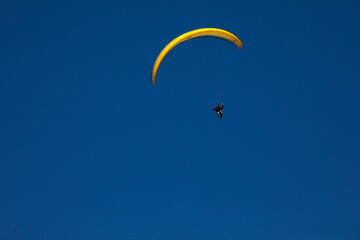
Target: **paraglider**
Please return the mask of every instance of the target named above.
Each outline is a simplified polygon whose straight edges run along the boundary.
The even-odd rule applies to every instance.
[[[223,115],[222,111],[221,111],[224,107],[223,103],[222,102],[220,107],[219,103],[215,109],[212,105],[211,108],[212,110],[216,111],[217,115],[218,115],[219,119],[221,119]]]
[[[173,48],[180,43],[187,40],[195,38],[204,37],[210,37],[219,38],[227,41],[231,43],[240,49],[242,48],[242,44],[240,40],[234,35],[231,33],[227,31],[215,28],[202,28],[185,33],[179,36],[173,40],[161,51],[156,60],[153,67],[151,77],[151,83],[154,88],[154,86],[156,73],[161,62],[167,53]]]
[[[155,79],[157,71],[161,62],[169,51],[173,48],[180,43],[194,38],[205,37],[210,37],[222,39],[229,42],[235,46],[240,49],[242,48],[242,44],[240,40],[236,36],[229,32],[221,29],[213,28],[202,28],[185,33],[179,36],[173,40],[161,51],[156,60],[153,67],[151,75],[151,83],[154,88]],[[223,114],[221,110],[224,108],[223,103],[221,103],[221,107],[219,104],[215,109],[212,105],[210,109],[215,110],[220,120],[222,118]]]

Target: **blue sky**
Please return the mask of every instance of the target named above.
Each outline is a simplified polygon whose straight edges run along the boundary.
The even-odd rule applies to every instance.
[[[98,1],[0,1],[0,239],[12,240],[21,239],[175,239],[255,239],[360,239],[360,90],[359,45],[360,5],[357,1],[333,1],[133,1],[129,3]],[[165,58],[158,71],[155,88],[151,87],[150,76],[153,63],[164,46],[179,34],[202,27],[215,27],[230,31],[242,41],[243,49],[239,50],[227,42],[217,39],[203,38],[185,42],[173,49]],[[216,104],[219,99],[225,104],[223,119],[219,120],[206,103]]]

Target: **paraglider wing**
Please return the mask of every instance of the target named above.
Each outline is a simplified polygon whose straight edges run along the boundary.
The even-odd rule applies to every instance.
[[[222,39],[227,41],[238,47],[240,49],[242,48],[242,44],[240,40],[234,35],[224,30],[213,28],[201,28],[203,29],[199,29],[188,32],[181,35],[170,42],[161,52],[158,56],[155,62],[152,70],[151,81],[153,87],[154,87],[154,83],[157,70],[161,62],[167,53],[173,48],[180,43],[187,40],[195,38],[204,37],[213,37]]]

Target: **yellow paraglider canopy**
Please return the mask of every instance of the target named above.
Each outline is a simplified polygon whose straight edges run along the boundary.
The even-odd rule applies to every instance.
[[[151,81],[153,87],[154,87],[154,83],[157,70],[161,62],[167,53],[174,47],[180,43],[187,40],[200,37],[213,37],[222,39],[227,41],[238,47],[240,49],[242,48],[242,44],[240,40],[234,35],[227,31],[215,28],[202,28],[185,33],[179,36],[170,42],[161,52],[158,56],[155,62],[152,70]]]

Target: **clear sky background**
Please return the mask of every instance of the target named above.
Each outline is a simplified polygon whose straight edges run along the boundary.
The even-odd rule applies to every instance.
[[[0,5],[0,240],[78,239],[231,240],[360,239],[360,13],[360,2],[355,0],[267,1],[133,1],[126,3],[111,1],[15,1],[1,0]],[[155,88],[151,88],[150,75],[155,59],[165,45],[180,34],[202,27],[215,27],[230,31],[242,41],[244,48],[240,50],[223,40],[207,38],[196,39],[177,46],[166,56],[158,71]],[[225,105],[223,119],[219,120],[206,103],[216,104],[220,99]]]

